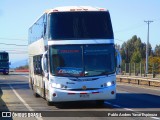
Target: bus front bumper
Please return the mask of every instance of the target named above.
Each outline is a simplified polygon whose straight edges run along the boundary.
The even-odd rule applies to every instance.
[[[75,101],[83,101],[98,100],[106,100],[115,99],[116,97],[116,85],[115,85],[101,89],[94,90],[80,91],[65,90],[59,89],[55,89],[55,88],[50,91],[50,100],[48,101],[53,102],[60,102]]]

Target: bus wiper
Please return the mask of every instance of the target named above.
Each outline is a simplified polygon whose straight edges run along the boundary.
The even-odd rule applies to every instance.
[[[100,74],[101,75],[107,75],[111,72],[105,71]]]
[[[68,76],[69,77],[73,77],[77,78],[78,76],[73,75],[75,74],[69,73],[63,73],[63,74]]]

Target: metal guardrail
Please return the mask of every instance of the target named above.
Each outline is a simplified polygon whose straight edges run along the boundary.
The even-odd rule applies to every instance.
[[[160,78],[160,64],[158,63],[152,63],[154,64],[149,63],[148,74],[145,73],[145,67],[146,67],[145,63],[122,63],[121,68],[122,73],[120,74],[124,75],[135,76],[148,77],[150,76],[154,78]]]
[[[117,82],[121,82],[125,83],[134,84],[143,85],[156,87],[160,87],[160,79],[156,79],[146,78],[135,77],[137,76],[133,77],[127,76],[119,76],[118,74],[117,78]]]

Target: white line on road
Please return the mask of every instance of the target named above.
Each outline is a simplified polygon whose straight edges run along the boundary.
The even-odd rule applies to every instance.
[[[150,117],[153,119],[160,120],[160,118],[154,117]]]
[[[160,90],[155,87],[156,88],[152,87],[151,88],[147,86],[137,85],[137,84],[133,86],[133,84],[121,83],[116,84],[118,85],[129,86],[138,87],[136,88],[141,88],[145,89],[152,90],[160,91]]]
[[[34,111],[26,102],[17,92],[12,86],[11,84],[8,84],[9,86],[15,94],[19,99],[26,107],[29,111]],[[44,120],[42,118],[36,117],[37,120]]]
[[[29,78],[29,76],[23,75],[22,76]]]

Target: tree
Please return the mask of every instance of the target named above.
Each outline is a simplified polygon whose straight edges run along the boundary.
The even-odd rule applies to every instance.
[[[154,54],[155,56],[159,56],[160,58],[160,45],[156,45],[154,52]]]
[[[128,51],[126,47],[126,43],[124,42],[122,45],[121,49],[120,53],[121,52],[122,61],[125,63],[128,63]]]
[[[127,63],[131,62],[131,58],[133,63],[133,61],[137,61],[138,60],[133,60],[132,57],[134,52],[135,55],[133,56],[137,56],[137,55],[142,58],[137,58],[141,60],[144,58],[145,58],[145,47],[146,49],[145,45],[146,46],[143,42],[142,44],[140,37],[139,39],[135,34],[133,37],[126,42],[125,41],[122,45],[121,51],[122,59],[125,63]],[[136,52],[139,51],[138,53]]]
[[[23,65],[25,66],[20,66],[15,69],[29,69],[29,66],[27,65]]]
[[[154,70],[155,73],[160,73],[160,57],[151,57],[150,55],[149,60],[149,68],[150,74],[154,68]]]
[[[116,44],[115,43],[115,48],[118,50],[120,50],[120,45]]]
[[[133,56],[132,54],[131,62],[133,63],[137,63],[141,62],[142,57],[141,56],[140,51],[134,51]]]

